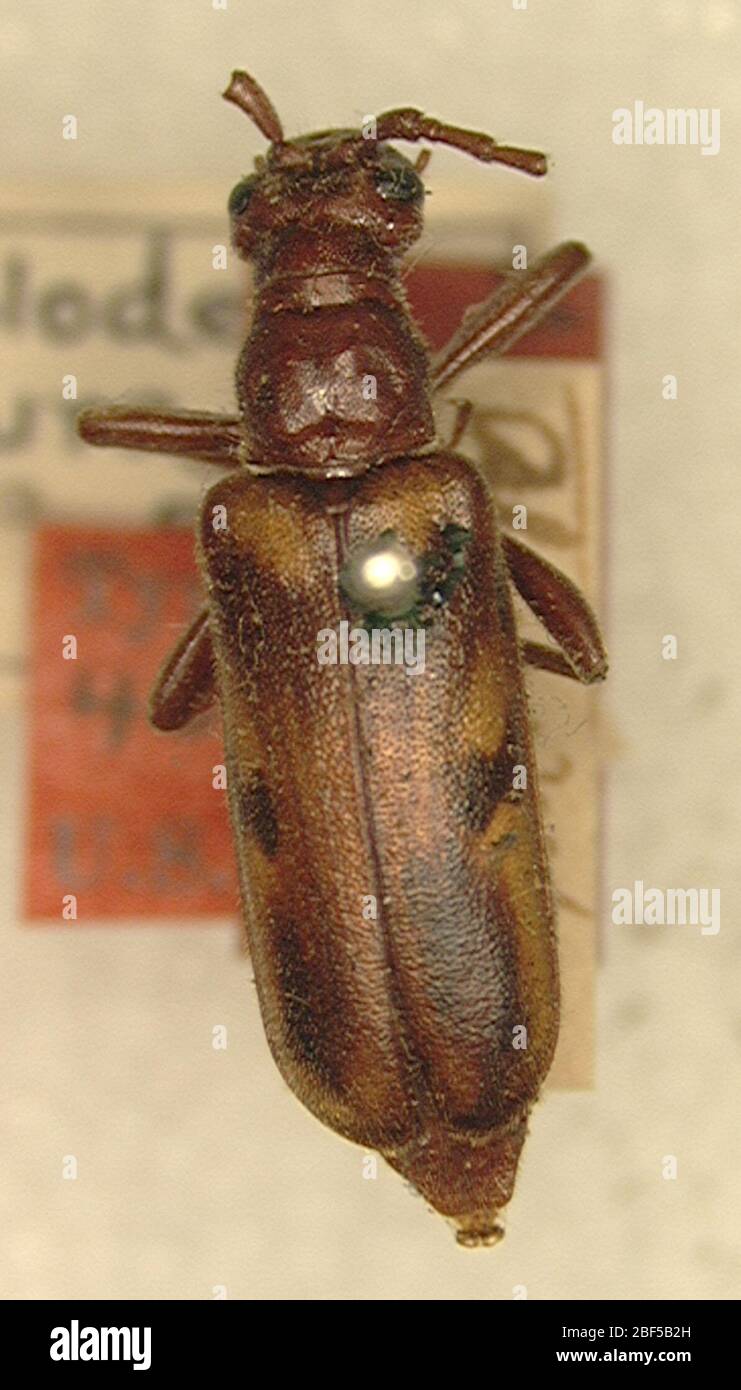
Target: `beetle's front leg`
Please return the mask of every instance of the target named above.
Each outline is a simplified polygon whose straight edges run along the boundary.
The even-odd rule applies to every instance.
[[[150,721],[156,728],[167,732],[182,728],[212,705],[215,699],[214,660],[208,610],[204,609],[198,615],[176,646],[161,671],[151,692],[149,710]]]
[[[240,417],[213,414],[205,412],[161,412],[142,408],[113,406],[102,408],[92,408],[82,411],[77,419],[77,431],[85,441],[95,445],[171,454],[227,468],[236,466],[239,462],[243,434]]]
[[[604,679],[608,669],[608,659],[596,619],[580,590],[559,570],[513,537],[505,535],[501,538],[510,576],[517,590],[557,644],[561,651],[526,642],[523,647],[523,657],[529,664],[577,679],[588,684]]]
[[[515,341],[535,327],[583,274],[590,262],[590,254],[581,243],[565,242],[539,260],[531,269],[512,278],[487,299],[467,312],[457,330],[433,360],[432,377],[435,391],[447,385],[463,371],[486,356],[504,353]]]
[[[469,400],[459,400],[454,402],[455,412],[450,436],[445,447],[452,451],[456,449],[467,427],[473,412],[473,403]]]

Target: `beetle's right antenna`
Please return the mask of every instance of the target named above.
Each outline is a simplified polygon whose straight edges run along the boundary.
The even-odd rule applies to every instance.
[[[280,144],[284,142],[283,128],[280,119],[266,94],[254,78],[244,71],[235,70],[232,74],[228,87],[223,94],[224,98],[237,106],[246,113],[265,137],[274,144]]]
[[[547,157],[539,152],[501,145],[490,136],[444,123],[413,108],[400,108],[384,113],[377,118],[377,140],[402,139],[414,142],[423,139],[446,144],[457,148],[483,162],[500,162],[534,176],[543,176],[547,171]]]

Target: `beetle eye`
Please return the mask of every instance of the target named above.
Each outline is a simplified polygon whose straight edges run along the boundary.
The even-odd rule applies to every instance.
[[[228,199],[228,212],[233,217],[240,216],[247,208],[257,183],[255,176],[242,179],[233,189]]]
[[[424,185],[412,165],[396,164],[389,164],[377,169],[375,176],[375,187],[382,198],[402,203],[410,203],[422,200],[424,193]]]

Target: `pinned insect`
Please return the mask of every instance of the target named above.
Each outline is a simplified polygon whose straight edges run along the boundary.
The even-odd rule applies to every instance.
[[[421,233],[427,149],[412,164],[387,142],[428,140],[538,176],[546,172],[546,159],[402,107],[364,126],[288,139],[266,94],[246,72],[235,72],[224,96],[249,116],[271,144],[229,199],[233,245],[256,269],[254,316],[236,369],[238,415],[224,416],[114,408],[84,412],[78,429],[90,443],[176,454],[234,470],[216,482],[201,505],[197,550],[209,601],[166,664],[152,695],[151,720],[162,731],[181,728],[218,698],[223,714],[230,802],[249,945],[268,1043],[287,1083],[315,1116],[349,1140],[378,1151],[452,1224],[462,1245],[491,1244],[503,1234],[498,1214],[511,1197],[529,1112],[552,1061],[560,1020],[554,921],[523,680],[524,662],[586,682],[602,680],[608,667],[597,624],[584,598],[566,577],[497,526],[493,499],[474,466],[455,451],[463,421],[445,444],[436,437],[431,395],[485,355],[502,352],[540,320],[585,270],[590,256],[579,243],[565,243],[467,314],[452,340],[431,360],[408,311],[400,280],[400,257]],[[415,680],[400,664],[320,664],[316,633],[344,622],[425,632],[426,670]],[[523,596],[557,645],[518,642],[510,585]]]

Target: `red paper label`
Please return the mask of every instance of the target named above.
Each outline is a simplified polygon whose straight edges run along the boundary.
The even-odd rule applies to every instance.
[[[439,350],[457,329],[467,309],[480,303],[504,283],[504,276],[488,267],[469,264],[438,265],[429,264],[416,267],[404,282],[413,315],[433,348]],[[580,281],[554,308],[543,322],[515,343],[507,352],[507,357],[545,357],[598,359],[602,350],[602,282],[594,276]],[[465,387],[456,382],[456,390],[465,395]]]
[[[234,913],[237,901],[236,874],[224,790],[214,789],[214,768],[223,762],[218,713],[203,717],[193,729],[169,735],[156,732],[147,722],[147,696],[160,665],[203,601],[191,533],[182,531],[140,532],[51,527],[38,532],[34,575],[29,832],[26,885],[26,915],[66,920],[72,895],[78,923],[102,917],[175,916]]]

